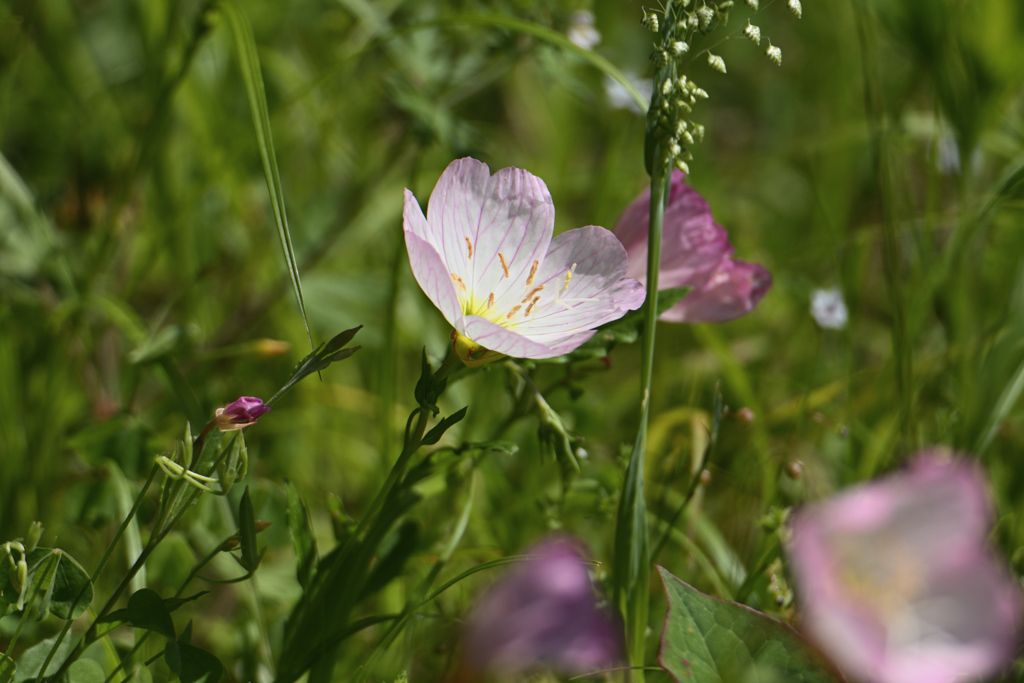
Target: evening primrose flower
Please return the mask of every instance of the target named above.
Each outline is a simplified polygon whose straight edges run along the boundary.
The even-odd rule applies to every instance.
[[[610,231],[593,225],[568,231],[552,239],[555,212],[545,182],[522,169],[506,167],[492,176],[487,165],[469,157],[452,162],[441,176],[430,198],[426,218],[412,192],[405,190],[404,229],[412,270],[417,282],[453,327],[454,351],[471,368],[507,356],[538,359],[555,357],[571,352],[593,336],[595,328],[641,306],[646,295],[641,283],[625,276],[629,265],[626,251]]]
[[[662,321],[691,323],[728,321],[750,313],[772,285],[772,277],[764,267],[732,258],[733,248],[724,229],[714,221],[707,201],[685,183],[683,172],[674,170],[667,206],[664,216],[659,281],[659,289],[692,286],[693,290],[681,301],[660,316]],[[648,188],[623,212],[615,228],[615,234],[625,247],[629,257],[627,276],[646,282],[647,243],[649,228],[650,192]]]
[[[844,329],[848,321],[848,310],[843,297],[842,291],[837,287],[826,289],[816,289],[812,292],[810,309],[811,314],[818,326],[824,329]]]
[[[261,398],[253,397],[247,397],[243,396],[224,407],[216,409],[214,422],[221,432],[236,431],[255,424],[258,418],[272,409],[264,404]]]
[[[906,471],[853,489],[824,502],[809,506],[794,516],[788,551],[803,611],[803,630],[847,673],[867,683],[958,683],[994,675],[1013,658],[1022,617],[1021,590],[985,542],[993,518],[981,469],[965,460],[954,460],[932,451],[917,456]]]
[[[566,674],[582,674],[611,667],[620,659],[622,638],[620,630],[609,614],[598,606],[584,556],[578,543],[569,537],[554,536],[527,551],[528,558],[513,569],[488,592],[476,607],[466,626],[465,667],[472,673],[491,671],[515,673],[546,664]]]

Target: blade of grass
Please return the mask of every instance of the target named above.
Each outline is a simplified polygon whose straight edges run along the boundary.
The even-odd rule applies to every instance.
[[[250,23],[239,6],[231,0],[222,0],[220,6],[230,25],[235,39],[241,71],[248,97],[258,144],[280,241],[311,348],[314,348],[304,303],[299,271],[294,251],[285,208],[284,192],[278,168],[263,80],[256,46]]]

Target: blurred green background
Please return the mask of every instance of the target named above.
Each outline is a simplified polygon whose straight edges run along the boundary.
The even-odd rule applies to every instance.
[[[687,73],[712,96],[694,110],[708,132],[690,164],[692,185],[708,199],[742,259],[764,263],[776,283],[754,314],[726,325],[659,327],[648,471],[654,540],[686,491],[705,439],[716,381],[728,406],[706,483],[659,558],[675,574],[710,592],[731,598],[754,570],[748,603],[789,619],[760,560],[774,547],[761,516],[889,470],[915,450],[933,443],[976,452],[991,472],[999,519],[993,536],[1018,569],[1023,568],[1024,413],[1018,405],[1024,374],[1024,9],[1019,0],[865,0],[809,2],[798,21],[781,3],[766,3],[753,20],[784,54],[780,69],[740,35],[750,13],[741,4],[711,40],[729,68],[721,75],[697,59]],[[271,396],[309,348],[280,248],[233,35],[215,4],[189,0],[2,0],[0,15],[0,540],[22,535],[33,519],[91,569],[153,458],[238,395]],[[401,237],[402,187],[410,187],[424,204],[445,165],[461,155],[528,170],[546,180],[556,207],[556,232],[590,224],[609,227],[648,181],[643,166],[644,118],[608,95],[607,77],[574,53],[480,18],[513,17],[566,34],[577,10],[592,10],[601,39],[594,49],[636,80],[649,76],[653,35],[641,27],[642,5],[631,0],[337,0],[249,1],[242,6],[256,38],[283,189],[314,342],[361,323],[360,352],[297,388],[249,432],[250,483],[271,551],[252,586],[217,589],[193,610],[205,616],[198,633],[239,680],[256,680],[299,589],[284,514],[285,478],[309,501],[323,550],[368,503],[398,452],[424,345],[435,362],[447,351],[449,328],[411,278]],[[638,346],[616,347],[607,363],[524,366],[586,452],[581,474],[563,496],[557,463],[542,454],[536,415],[514,413],[520,375],[499,362],[451,384],[443,412],[470,405],[468,417],[442,443],[508,439],[519,452],[486,452],[475,469],[435,483],[413,517],[421,532],[407,583],[426,571],[457,519],[470,479],[477,497],[469,531],[452,563],[459,569],[518,550],[553,528],[580,535],[607,567],[623,464],[639,418]],[[415,623],[374,675],[431,680],[453,655],[461,616],[488,572],[447,592],[432,615]],[[194,559],[232,527],[226,501],[208,498],[147,568],[151,586],[176,588]],[[808,312],[811,292],[840,286],[851,313],[845,330],[821,330]],[[338,676],[361,662],[380,634],[369,628],[344,647]],[[380,611],[401,609],[407,585],[398,581],[377,598]],[[40,638],[56,628],[44,622],[32,627]]]

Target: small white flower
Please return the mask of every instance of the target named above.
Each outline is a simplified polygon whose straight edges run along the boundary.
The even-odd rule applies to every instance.
[[[567,31],[567,36],[570,41],[577,46],[587,50],[591,50],[601,42],[602,37],[599,31],[595,27],[595,19],[593,13],[587,10],[578,10],[572,14],[569,27]]]
[[[817,289],[812,292],[810,311],[818,326],[824,329],[843,329],[848,323],[848,310],[843,297],[842,292],[839,288],[831,288],[827,289]]]

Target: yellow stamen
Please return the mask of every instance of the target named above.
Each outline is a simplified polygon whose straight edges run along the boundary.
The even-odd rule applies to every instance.
[[[543,284],[534,288],[528,292],[524,298],[521,303],[525,303],[528,301],[542,290],[544,289],[545,285]]]
[[[516,305],[510,310],[506,316],[506,319],[510,319],[523,307],[520,305]]]
[[[487,302],[486,307],[488,310],[494,305],[495,299],[494,293],[492,292],[489,296]]]
[[[539,261],[535,260],[532,265],[530,273],[526,282],[526,286],[532,286],[539,266]]]
[[[467,245],[468,251],[468,258],[471,260],[473,256],[473,246],[471,241],[468,235],[465,239]]]
[[[533,298],[533,299],[525,311],[524,316],[528,317],[535,306],[541,297],[539,295]]]
[[[508,264],[503,254],[499,252],[498,255],[506,278],[509,278],[510,276]]]
[[[467,287],[464,282],[462,278],[458,275],[452,272],[451,276],[452,280],[456,283],[461,291],[467,291]]]
[[[577,264],[573,263],[569,271],[566,272],[565,277],[565,282],[562,291],[564,294],[568,289]]]

